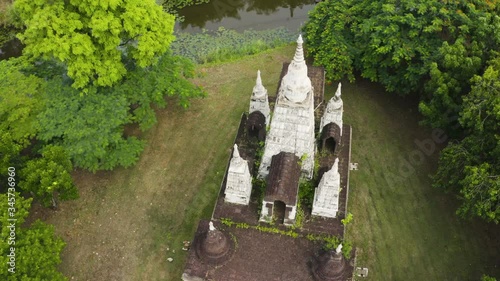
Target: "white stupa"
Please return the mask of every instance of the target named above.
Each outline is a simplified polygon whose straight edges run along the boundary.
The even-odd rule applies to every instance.
[[[225,191],[225,201],[231,203],[246,205],[249,204],[252,187],[251,178],[248,162],[242,158],[240,156],[237,145],[235,143],[234,147],[233,156],[230,162],[227,178],[226,186]]]
[[[308,178],[312,178],[313,173],[315,146],[314,123],[314,96],[310,78],[307,75],[307,66],[305,62],[302,46],[303,41],[301,36],[298,37],[296,51],[293,59],[288,67],[287,73],[283,78],[278,93],[269,131],[266,137],[264,152],[259,170],[259,176],[266,177],[269,172],[272,156],[277,154],[283,151],[293,153],[302,159],[302,171]]]
[[[312,211],[312,215],[317,216],[330,217],[334,218],[337,216],[337,212],[339,208],[340,180],[340,175],[338,169],[339,158],[337,158],[334,163],[331,169],[323,174],[319,184],[315,191]]]

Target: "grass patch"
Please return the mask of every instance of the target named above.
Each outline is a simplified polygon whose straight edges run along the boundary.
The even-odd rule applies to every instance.
[[[60,210],[56,212],[40,209],[32,211],[32,215],[41,217],[56,226],[56,231],[68,243],[62,254],[61,272],[75,280],[179,280],[182,273],[186,255],[181,249],[183,240],[191,240],[199,219],[210,217],[228,159],[232,150],[232,144],[242,112],[247,111],[257,69],[261,69],[263,83],[270,93],[275,93],[282,62],[291,60],[295,46],[287,46],[243,58],[235,62],[199,67],[200,76],[194,82],[204,87],[209,94],[205,99],[195,100],[187,111],[174,105],[158,111],[158,123],[144,136],[148,143],[136,167],[93,174],[81,171],[74,172],[74,177],[80,192],[80,199],[61,203]],[[389,184],[384,177],[399,170],[400,157],[407,157],[414,148],[413,140],[428,138],[430,133],[417,127],[416,106],[403,103],[395,96],[387,96],[372,84],[361,82],[355,85],[344,84],[343,91],[345,122],[353,125],[353,162],[359,162],[360,170],[351,172],[349,210],[355,218],[347,227],[347,239],[359,248],[358,265],[370,267],[370,276],[365,280],[478,280],[482,273],[498,275],[499,242],[492,225],[459,220],[454,213],[457,204],[451,197],[431,188],[428,176],[435,164],[435,157],[426,159],[404,182]],[[335,89],[327,86],[328,91],[331,96]],[[175,260],[169,264],[167,257],[171,257]]]
[[[342,97],[344,101],[344,123],[353,125],[352,162],[359,162],[359,171],[351,171],[348,210],[355,217],[347,227],[347,238],[359,249],[358,266],[369,267],[370,273],[366,280],[479,280],[483,272],[498,276],[499,272],[500,245],[497,235],[499,227],[476,221],[463,221],[454,214],[458,203],[451,195],[432,188],[429,176],[435,170],[438,152],[420,159],[416,156],[415,140],[431,139],[431,132],[418,126],[419,117],[415,100],[402,98],[384,93],[380,88],[373,84],[361,81],[354,85],[344,82]],[[334,95],[335,87],[328,87],[328,96]],[[403,163],[407,161],[411,164],[411,170]]]

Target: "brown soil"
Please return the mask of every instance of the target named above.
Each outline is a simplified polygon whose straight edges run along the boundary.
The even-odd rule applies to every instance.
[[[196,276],[206,278],[206,280],[229,281],[260,281],[264,280],[269,281],[306,281],[313,280],[312,269],[317,259],[319,254],[323,252],[320,245],[309,241],[305,239],[299,239],[261,232],[254,229],[240,229],[232,227],[228,228],[220,224],[216,223],[216,228],[228,233],[234,240],[236,245],[234,254],[225,265],[217,267],[202,262],[196,258],[195,251],[191,250],[189,254],[185,272],[192,276]],[[205,232],[208,225],[208,221],[201,221],[196,234],[200,235]],[[352,276],[353,268],[353,259],[347,261],[346,271],[347,276]]]

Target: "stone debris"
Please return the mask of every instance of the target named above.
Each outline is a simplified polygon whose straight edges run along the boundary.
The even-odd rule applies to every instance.
[[[366,268],[356,267],[356,271],[355,272],[356,276],[361,277],[367,277],[368,275],[368,268]]]
[[[188,251],[190,248],[190,246],[191,242],[189,241],[184,241],[182,242],[183,244],[182,250],[184,251]]]
[[[349,169],[352,170],[358,170],[358,163],[350,163],[349,165]]]
[[[167,259],[168,262],[173,262],[173,258],[170,257],[168,258]]]

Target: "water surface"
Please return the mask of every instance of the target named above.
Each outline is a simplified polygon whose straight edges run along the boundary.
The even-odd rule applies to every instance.
[[[179,11],[179,15],[184,17],[184,21],[176,24],[176,30],[185,32],[194,33],[200,32],[204,29],[212,30],[216,30],[221,26],[239,31],[243,31],[248,29],[261,30],[281,27],[285,27],[292,31],[297,31],[303,24],[307,20],[308,12],[314,8],[315,0],[213,0],[208,3],[198,5],[184,8]]]

